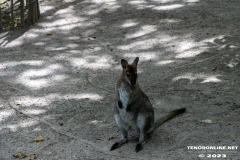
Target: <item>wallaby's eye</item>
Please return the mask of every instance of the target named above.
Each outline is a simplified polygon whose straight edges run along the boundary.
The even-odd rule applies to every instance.
[[[130,75],[130,73],[126,73],[127,77],[131,76]]]

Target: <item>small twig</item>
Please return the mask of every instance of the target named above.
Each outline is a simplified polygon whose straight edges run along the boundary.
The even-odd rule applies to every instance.
[[[47,125],[48,126],[54,131],[59,134],[62,135],[66,136],[72,139],[78,140],[84,143],[92,146],[96,148],[97,148],[95,144],[89,141],[82,139],[71,134],[63,131],[62,132],[60,128],[50,123],[43,119],[36,116],[33,116],[29,114],[18,109],[18,108],[14,103],[13,105],[10,101],[9,103],[9,106],[18,112],[23,114],[24,115],[30,118],[40,122]]]
[[[146,92],[147,95],[154,94],[163,94],[161,93],[160,92],[165,92],[167,91],[161,91],[159,92],[150,92]]]
[[[113,153],[115,152],[106,151],[101,147],[100,147],[94,143],[80,138],[75,136],[71,134],[60,130],[59,127],[55,126],[52,124],[46,121],[45,120],[35,116],[33,116],[27,113],[20,110],[16,105],[11,102],[9,102],[9,106],[16,111],[16,112],[21,113],[26,116],[30,118],[40,122],[47,125],[54,131],[59,134],[63,135],[75,140],[82,142],[84,144],[90,145],[91,146],[97,150],[105,154],[110,156],[126,158],[131,159],[140,159],[130,156],[124,156],[117,154]],[[32,153],[34,153],[40,150],[45,148],[46,147],[55,143],[57,142],[52,142],[37,149],[31,152]]]
[[[165,151],[169,151],[167,152],[179,149],[186,148],[186,146],[181,146],[177,147],[165,150]]]
[[[55,126],[52,124],[43,119],[36,116],[33,116],[29,114],[18,109],[18,107],[14,104],[11,103],[13,102],[9,102],[9,106],[18,112],[21,113],[26,116],[30,118],[45,124],[47,125],[53,130],[59,134],[62,135],[66,136],[72,139],[78,139],[78,138],[68,133],[64,132],[59,129],[59,127]]]
[[[174,89],[172,90],[168,90],[168,92],[172,92],[170,91],[177,92],[179,91],[182,92],[180,91],[184,92],[188,91],[197,92],[201,90],[189,89],[181,89],[183,90],[179,89]]]
[[[35,153],[47,147],[56,143],[58,142],[56,141],[54,142],[53,142],[43,145],[40,147],[34,150],[27,154],[30,155],[37,154]]]
[[[86,73],[86,76],[87,82],[95,87],[106,91],[112,93],[114,93],[114,91],[109,90],[105,88],[99,86],[93,83],[93,82],[89,77],[88,73]]]

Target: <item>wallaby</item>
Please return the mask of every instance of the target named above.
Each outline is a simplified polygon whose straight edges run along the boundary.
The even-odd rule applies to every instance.
[[[115,86],[116,97],[114,110],[115,114],[114,115],[115,121],[117,125],[121,131],[122,136],[120,140],[113,144],[110,150],[115,150],[123,144],[128,142],[128,131],[133,128],[139,132],[139,140],[134,151],[138,152],[143,149],[143,144],[145,143],[147,135],[151,133],[157,127],[166,121],[179,114],[185,112],[186,108],[179,109],[171,112],[164,118],[160,120],[154,121],[154,110],[147,96],[140,88],[137,82],[137,65],[140,58],[136,57],[132,64],[128,64],[128,62],[123,59],[121,60],[122,72],[121,76],[117,80]]]

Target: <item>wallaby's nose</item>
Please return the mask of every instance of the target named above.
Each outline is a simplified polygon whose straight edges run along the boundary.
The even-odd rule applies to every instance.
[[[132,81],[131,82],[132,85],[136,85],[136,81],[134,80]]]

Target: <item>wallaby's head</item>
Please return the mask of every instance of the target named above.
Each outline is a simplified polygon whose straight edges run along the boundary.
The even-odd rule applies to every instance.
[[[131,85],[136,85],[137,81],[137,66],[139,59],[140,58],[136,57],[132,64],[128,64],[128,62],[127,61],[123,59],[122,58],[121,63],[123,70],[122,75],[127,82]]]

